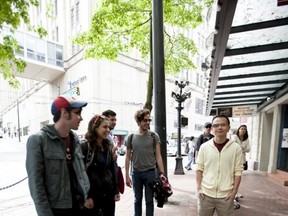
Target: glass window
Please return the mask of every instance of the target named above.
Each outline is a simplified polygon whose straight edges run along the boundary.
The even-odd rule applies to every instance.
[[[200,86],[200,82],[199,73],[196,73],[196,85],[199,86]]]
[[[57,66],[61,66],[62,68],[63,64],[63,47],[58,45],[56,45],[56,64]]]
[[[203,115],[204,101],[204,100],[197,98],[196,97],[195,106],[195,113],[198,114]]]
[[[70,12],[70,16],[71,18],[70,23],[71,21],[71,27],[74,27],[74,8],[72,8]]]
[[[77,2],[76,5],[76,23],[79,23],[80,19],[79,12],[79,2]]]
[[[28,58],[43,62],[45,62],[45,41],[41,39],[30,35],[26,35],[27,52],[27,56]]]
[[[54,0],[54,15],[57,15],[58,11],[57,2],[57,0]]]
[[[55,44],[50,42],[47,42],[47,48],[48,62],[49,64],[56,65],[56,57],[55,59],[56,48]]]
[[[27,56],[28,58],[36,60],[36,54],[35,52],[36,46],[35,42],[36,38],[32,36],[28,35],[25,36],[27,36],[26,38],[27,52]]]
[[[48,63],[54,65],[63,67],[63,47],[59,45],[53,44],[55,43],[48,42],[47,45],[48,59]]]
[[[19,50],[15,50],[15,52],[17,55],[24,56],[24,34],[18,31],[15,31],[15,35],[14,36],[17,41],[19,46]]]

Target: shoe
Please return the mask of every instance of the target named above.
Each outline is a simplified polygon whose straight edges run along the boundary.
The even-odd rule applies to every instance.
[[[188,170],[191,170],[191,167],[186,166],[184,167]]]
[[[243,198],[243,195],[240,193],[238,191],[236,196],[240,197],[238,198]]]
[[[234,201],[234,210],[240,209],[241,206],[240,203],[235,200]]]
[[[243,195],[238,192],[237,193],[235,197],[235,200],[238,201],[239,201],[239,198],[243,198]]]

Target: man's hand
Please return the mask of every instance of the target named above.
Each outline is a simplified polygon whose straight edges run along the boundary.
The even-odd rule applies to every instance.
[[[232,199],[234,200],[237,193],[237,192],[232,191],[229,193],[228,194],[225,198],[225,201]]]
[[[130,187],[131,189],[132,185],[132,182],[130,177],[129,176],[127,177],[126,175],[126,186]]]
[[[201,188],[197,190],[199,199],[204,199],[204,194]]]
[[[92,198],[88,198],[85,202],[84,205],[86,208],[91,209],[94,207],[94,203]]]

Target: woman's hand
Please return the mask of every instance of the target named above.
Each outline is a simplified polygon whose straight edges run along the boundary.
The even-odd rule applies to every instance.
[[[117,157],[118,157],[116,152],[117,152],[118,149],[115,145],[112,149],[112,159],[113,161],[117,161]]]
[[[89,198],[85,201],[84,205],[86,208],[91,209],[94,207],[94,202],[92,198]]]
[[[114,199],[114,201],[119,201],[120,199],[120,194],[118,193],[119,194],[115,194]]]

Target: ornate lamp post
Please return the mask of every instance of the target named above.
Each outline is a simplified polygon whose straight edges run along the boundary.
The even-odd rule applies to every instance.
[[[191,97],[191,92],[187,92],[184,88],[189,86],[189,81],[184,81],[184,79],[183,78],[178,81],[175,81],[175,84],[178,90],[178,91],[172,92],[172,97],[178,102],[178,106],[176,108],[178,111],[178,129],[177,155],[175,159],[176,161],[176,165],[175,169],[174,174],[184,174],[182,161],[181,146],[181,110],[183,109],[182,104],[186,99]]]

